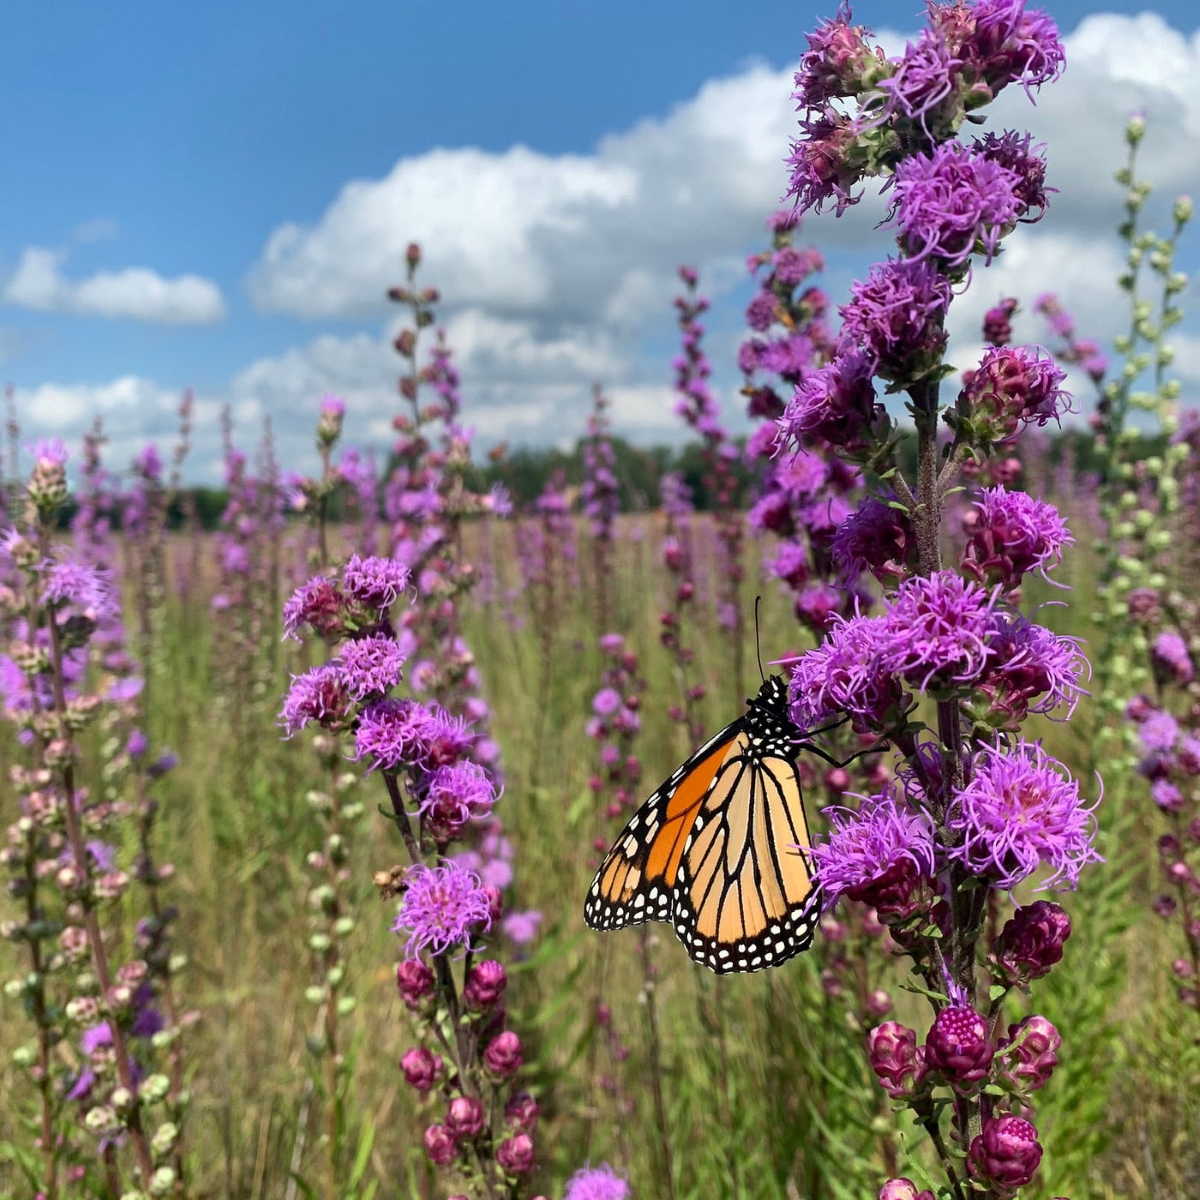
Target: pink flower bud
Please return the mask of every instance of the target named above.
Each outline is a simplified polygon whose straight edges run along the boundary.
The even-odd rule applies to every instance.
[[[991,1183],[1003,1189],[1015,1189],[1026,1185],[1032,1180],[1040,1163],[1043,1151],[1038,1141],[1036,1128],[1025,1119],[1007,1114],[985,1122],[981,1134],[972,1141],[968,1157],[968,1169],[972,1178]]]
[[[485,1112],[482,1104],[477,1098],[468,1096],[458,1096],[451,1100],[447,1110],[445,1126],[450,1135],[456,1139],[475,1137],[483,1131],[485,1123]]]
[[[523,1092],[514,1095],[505,1106],[505,1122],[518,1131],[531,1133],[534,1129],[539,1115],[539,1107],[534,1099],[529,1093]]]
[[[400,1066],[408,1084],[422,1094],[429,1092],[436,1082],[442,1071],[443,1061],[440,1056],[423,1047],[408,1050],[400,1060]]]
[[[434,982],[434,974],[431,968],[419,961],[406,959],[398,964],[396,973],[399,992],[407,1007],[414,1009],[418,1008],[426,998],[432,994]]]
[[[495,1005],[505,990],[507,979],[505,969],[500,962],[493,960],[484,960],[472,966],[469,972],[463,992],[463,1000],[467,1007],[481,1012]]]
[[[1031,1015],[1017,1024],[1010,1025],[1008,1038],[1001,1042],[998,1052],[1005,1058],[1002,1075],[1016,1086],[1029,1091],[1037,1090],[1047,1082],[1058,1063],[1056,1052],[1063,1042],[1053,1024],[1041,1015]]]
[[[916,1046],[916,1032],[895,1021],[887,1021],[872,1029],[868,1036],[868,1056],[871,1067],[887,1094],[895,1099],[906,1098],[912,1095],[920,1085],[926,1072],[924,1048]]]
[[[926,1045],[926,1061],[930,1070],[940,1073],[949,1084],[961,1090],[968,1089],[986,1077],[995,1053],[986,1020],[971,1008],[964,1005],[950,1005],[939,1012],[927,1036]]]
[[[483,1064],[486,1070],[501,1078],[511,1077],[519,1070],[523,1063],[522,1047],[518,1035],[510,1031],[505,1031],[494,1037],[485,1050],[483,1057]]]
[[[519,1133],[505,1140],[497,1147],[496,1160],[502,1169],[512,1175],[523,1175],[532,1169],[535,1159],[534,1145],[531,1137],[526,1133]]]
[[[453,1162],[457,1154],[458,1148],[455,1139],[442,1124],[434,1124],[427,1128],[424,1135],[424,1142],[427,1154],[432,1162],[438,1166],[448,1166]]]

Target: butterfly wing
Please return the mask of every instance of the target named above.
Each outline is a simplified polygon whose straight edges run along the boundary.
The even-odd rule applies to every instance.
[[[696,752],[638,808],[625,827],[601,865],[585,899],[584,916],[590,928],[605,931],[652,920],[671,921],[678,868],[700,807],[723,766],[731,741],[740,733],[741,720],[726,727]]]
[[[801,848],[808,849],[809,837],[795,761],[756,751],[748,734],[743,733],[731,744],[720,774],[698,811],[679,866],[674,894],[673,925],[692,958],[719,973],[753,971],[778,965],[809,947],[819,918],[820,901]]]
[[[713,737],[643,804],[630,820],[602,864],[585,900],[585,919],[592,928],[608,930],[655,919],[671,923],[692,959],[719,973],[751,971],[777,965],[810,946],[819,913],[819,899],[802,852],[809,844],[791,729],[784,727],[778,697],[765,683],[761,703]]]

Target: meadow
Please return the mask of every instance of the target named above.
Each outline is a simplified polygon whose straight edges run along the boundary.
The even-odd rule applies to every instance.
[[[1131,320],[1111,362],[1052,296],[1004,298],[984,315],[977,366],[948,363],[947,310],[1015,228],[1048,208],[1043,151],[1017,132],[958,141],[964,120],[1004,86],[1052,83],[1064,57],[1052,20],[1015,2],[930,8],[931,30],[890,60],[843,13],[814,32],[796,80],[808,114],[790,156],[792,207],[769,217],[738,357],[749,435],[731,437],[716,396],[698,271],[679,268],[676,412],[694,443],[683,456],[618,454],[601,386],[574,453],[528,485],[529,455],[476,461],[469,409],[416,242],[396,288],[398,398],[390,447],[343,446],[344,399],[313,399],[317,471],[304,477],[276,460],[269,426],[252,452],[238,446],[228,415],[217,527],[205,528],[201,491],[184,485],[194,407],[183,397],[178,442],[112,465],[99,420],[78,449],[47,438],[25,448],[14,408],[0,542],[7,898],[0,924],[5,1019],[0,1034],[0,1192],[46,1198],[565,1200],[1010,1200],[1022,1196],[1180,1200],[1200,1193],[1200,788],[1200,415],[1181,404],[1169,343],[1187,283],[1173,262],[1193,206],[1176,200],[1167,235],[1145,228],[1140,116],[1126,125],[1124,272],[1113,288]],[[848,189],[868,175],[892,176],[897,256],[875,265],[837,308],[816,283],[823,260],[801,237],[802,210],[853,201]],[[1044,320],[1049,348],[1013,345],[1012,316],[1024,306]],[[1087,431],[1056,429],[1084,408]],[[1068,367],[1091,394],[1067,393]]]

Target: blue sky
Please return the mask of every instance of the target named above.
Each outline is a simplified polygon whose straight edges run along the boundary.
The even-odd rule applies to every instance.
[[[593,376],[613,384],[627,432],[653,440],[669,433],[670,269],[678,260],[699,262],[715,295],[713,358],[732,351],[743,292],[735,262],[753,244],[784,180],[786,76],[816,19],[832,12],[767,1],[438,3],[24,5],[6,14],[4,93],[0,123],[7,186],[0,190],[0,379],[16,383],[27,429],[78,436],[91,410],[104,411],[118,459],[142,439],[167,433],[172,396],[191,384],[203,400],[195,475],[214,474],[216,409],[230,401],[248,443],[269,411],[286,447],[301,455],[323,390],[350,396],[353,434],[377,440],[386,426],[394,371],[385,349],[393,315],[379,297],[409,237],[429,246],[429,282],[442,283],[451,331],[460,335],[466,392],[485,440],[562,441],[577,434]],[[1195,5],[1174,0],[1130,25],[1141,5],[1061,3],[1048,6],[1068,36],[1086,22],[1059,100],[1047,88],[1036,114],[1019,98],[1003,107],[1010,124],[1027,119],[1063,153],[1063,221],[1048,217],[1024,257],[1032,287],[1053,249],[1070,268],[1054,275],[1079,288],[1082,316],[1107,324],[1084,266],[1103,267],[1116,196],[1103,173],[1119,150],[1121,112],[1143,103],[1160,140],[1148,149],[1148,172],[1171,192],[1194,185],[1200,146]],[[867,221],[809,224],[806,235],[827,249],[834,298],[880,247]],[[890,38],[917,28],[917,6],[857,3],[854,16]],[[1200,376],[1200,339],[1181,353],[1181,372]],[[618,242],[629,261],[607,262]],[[1006,282],[1027,282],[1014,262]]]

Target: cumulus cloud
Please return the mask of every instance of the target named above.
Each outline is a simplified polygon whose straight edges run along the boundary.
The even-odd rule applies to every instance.
[[[41,311],[80,314],[174,324],[208,324],[222,319],[227,309],[219,288],[211,281],[189,273],[168,279],[147,268],[129,268],[115,272],[100,272],[81,280],[70,280],[62,271],[67,252],[28,246],[0,292],[0,300],[8,304]]]

